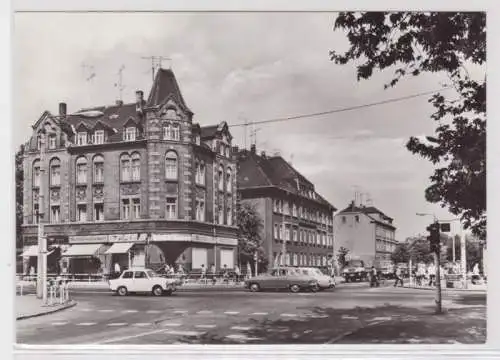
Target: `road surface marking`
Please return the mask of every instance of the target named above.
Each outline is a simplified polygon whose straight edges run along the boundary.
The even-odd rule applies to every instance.
[[[94,322],[85,322],[76,324],[78,326],[91,326],[97,324]]]
[[[370,321],[387,321],[393,319],[390,317],[376,317],[369,320]]]
[[[286,317],[296,317],[297,315],[298,314],[294,314],[284,313],[279,316]]]
[[[224,313],[224,314],[233,315],[239,314],[241,312],[237,311],[227,311],[225,312]]]
[[[166,332],[165,331],[164,329],[158,329],[160,330],[155,330],[133,335],[121,337],[109,339],[97,343],[95,344],[100,344],[109,343],[127,340],[146,336],[162,332]]]
[[[84,308],[79,310],[82,310],[80,311],[86,312],[90,312],[91,310],[92,309]]]
[[[197,314],[212,314],[213,312],[214,311],[204,310],[200,310],[202,311],[198,311]]]
[[[211,324],[203,325],[205,324],[201,324],[199,325],[195,325],[196,328],[215,328],[216,326],[215,324]]]
[[[169,322],[161,324],[162,326],[169,327],[177,327],[182,325],[179,323],[167,323]]]
[[[150,323],[135,323],[131,325],[136,326],[141,326],[139,327],[149,326],[152,324]]]
[[[240,334],[230,334],[232,335],[228,335],[225,337],[229,339],[240,340],[262,340],[261,338],[253,337],[247,337],[246,335]]]
[[[107,324],[107,326],[124,326],[128,324],[126,323],[111,323]]]
[[[104,310],[99,310],[99,312],[112,312],[115,310],[111,309],[102,309]]]
[[[68,324],[68,322],[53,322],[52,325],[55,326],[59,326]]]
[[[255,312],[250,315],[268,315],[268,312]]]
[[[344,319],[356,319],[357,321],[358,317],[346,315],[342,315],[341,318]]]
[[[251,329],[253,327],[238,326],[234,326],[230,328],[232,329],[231,330],[247,331]]]
[[[183,331],[169,330],[171,331],[166,331],[165,333],[170,335],[189,336],[199,336],[204,334],[206,332],[190,331]]]
[[[158,310],[148,310],[147,313],[159,313],[162,311]]]
[[[188,311],[186,310],[175,310],[174,313],[188,313]]]
[[[126,313],[137,313],[138,311],[139,310],[135,310],[131,309],[133,310],[124,310],[121,312]]]

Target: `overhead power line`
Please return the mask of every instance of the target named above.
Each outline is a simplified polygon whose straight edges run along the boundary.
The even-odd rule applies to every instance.
[[[390,103],[399,102],[403,101],[436,93],[442,91],[452,89],[451,85],[437,90],[423,92],[401,97],[392,98],[376,102],[364,104],[342,108],[320,112],[286,117],[263,120],[253,121],[252,124],[263,124],[270,123],[281,122],[305,118],[315,117],[320,116],[337,113],[351,111],[370,107],[382,105]],[[229,127],[233,127],[248,126],[250,123],[241,123],[237,124],[228,125]]]

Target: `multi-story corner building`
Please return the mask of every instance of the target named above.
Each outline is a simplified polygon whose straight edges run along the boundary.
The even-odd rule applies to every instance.
[[[282,265],[303,266],[327,266],[328,256],[333,254],[333,214],[336,208],[317,193],[313,184],[302,175],[280,156],[268,157],[263,151],[259,156],[256,152],[256,147],[252,145],[250,151],[246,150],[239,151],[238,189],[241,201],[253,204],[260,215],[263,223],[261,237],[264,241],[264,248],[270,266]]]
[[[237,243],[235,221],[236,181],[236,158],[231,152],[232,138],[225,121],[218,125],[202,127],[193,122],[193,112],[187,107],[172,70],[159,69],[147,99],[143,97],[143,91],[136,91],[136,102],[125,104],[119,101],[114,105],[85,109],[72,114],[67,113],[66,104],[61,103],[57,117],[46,110],[33,126],[33,133],[25,148],[24,159],[24,200],[23,235],[26,264],[35,262],[38,222],[43,222],[50,249],[64,258],[62,266],[72,272],[109,271],[116,262],[123,267],[166,263],[183,265],[187,270],[214,265],[219,269],[225,264],[231,269],[235,264]]]
[[[398,243],[395,239],[396,228],[393,223],[393,219],[386,215],[374,206],[355,205],[354,200],[348,207],[336,214],[335,219],[335,254],[342,247],[349,249],[349,255],[353,258],[363,260],[367,266],[386,267],[391,265],[391,254]]]

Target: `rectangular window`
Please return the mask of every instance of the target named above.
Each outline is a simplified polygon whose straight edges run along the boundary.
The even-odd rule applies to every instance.
[[[292,211],[292,215],[295,217],[297,217],[297,208],[295,204],[293,204]]]
[[[218,174],[219,175],[218,182],[218,189],[222,191],[224,190],[224,178],[222,170],[220,170]]]
[[[87,206],[84,204],[78,204],[77,207],[77,221],[81,222],[85,222],[87,220],[86,215]]]
[[[177,218],[177,198],[175,197],[167,197],[166,200],[166,218],[169,219],[173,219]]]
[[[104,205],[101,203],[97,203],[95,204],[94,205],[94,221],[103,221],[104,219]]]
[[[58,165],[52,165],[50,171],[51,176],[50,183],[53,186],[59,186],[60,184],[60,166]]]
[[[172,128],[172,139],[177,141],[180,140],[180,129],[178,125],[174,125]]]
[[[227,225],[232,225],[232,210],[231,205],[228,205],[226,211]]]
[[[133,218],[135,219],[139,219],[141,218],[140,213],[140,199],[136,198],[132,199],[132,210]]]
[[[40,167],[36,166],[38,167],[34,167],[33,182],[33,186],[36,187],[40,187]]]
[[[279,236],[278,231],[278,224],[275,223],[274,226],[274,238],[277,239],[278,239]]]
[[[59,223],[60,221],[60,206],[51,206],[51,215],[50,219],[51,223]]]
[[[284,213],[287,215],[291,214],[290,213],[289,204],[286,200],[284,203]]]
[[[300,205],[298,211],[299,218],[302,218],[303,212],[302,213],[302,208]]]
[[[134,127],[128,127],[125,129],[124,136],[124,140],[127,141],[135,141],[136,139],[136,135],[137,129]]]
[[[293,230],[293,241],[295,241],[296,243],[297,239],[297,230]]]
[[[87,164],[77,164],[77,183],[80,184],[86,184],[87,182]]]
[[[177,159],[171,158],[166,158],[165,162],[166,170],[166,178],[169,179],[177,179]]]
[[[54,135],[50,135],[49,138],[49,149],[55,149],[56,147],[56,136]]]
[[[41,150],[42,146],[42,138],[43,137],[39,136],[37,138],[37,150]]]
[[[284,238],[283,230],[283,226],[281,223],[279,226],[279,237],[282,241]]]
[[[285,228],[285,237],[286,241],[290,241],[290,229],[287,225]]]
[[[196,136],[195,139],[195,141],[196,145],[200,145],[200,136]]]
[[[38,203],[34,203],[33,206],[33,224],[38,224],[38,217],[39,207]]]
[[[77,137],[77,145],[87,145],[87,132],[78,132]]]
[[[121,161],[122,175],[122,181],[130,181],[131,176],[130,171],[130,160],[125,159]]]
[[[133,159],[132,162],[132,180],[135,181],[139,181],[140,179],[140,159]]]
[[[277,200],[273,200],[273,210],[274,212],[278,212],[278,202]]]
[[[222,205],[219,205],[218,214],[219,223],[222,224],[224,223],[224,213]]]
[[[103,144],[104,142],[104,130],[96,130],[93,136],[93,144]]]
[[[122,199],[122,204],[121,219],[124,220],[130,219],[130,200],[128,199]]]
[[[196,202],[196,220],[201,221],[205,221],[205,203],[204,199],[197,199]]]
[[[94,182],[97,183],[103,183],[104,179],[103,173],[104,171],[104,163],[100,162],[96,162],[95,164],[94,162]]]

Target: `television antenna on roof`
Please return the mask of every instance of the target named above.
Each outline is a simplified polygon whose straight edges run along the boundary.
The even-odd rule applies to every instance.
[[[123,66],[122,64],[118,72],[118,82],[114,84],[114,87],[117,87],[119,92],[119,100],[122,101],[122,93],[126,86],[124,85],[123,84],[123,71],[125,68],[124,64]]]
[[[95,68],[93,65],[86,64],[84,61],[81,65],[83,77],[84,77],[85,81],[90,82],[96,77]]]
[[[162,63],[165,60],[171,61],[169,63],[169,69],[171,69],[171,65],[172,59],[167,57],[161,56],[150,56],[148,57],[142,57],[142,59],[147,60],[151,60],[151,62],[152,80],[154,81],[155,74],[155,70],[162,67]]]

